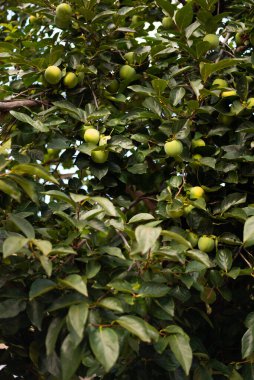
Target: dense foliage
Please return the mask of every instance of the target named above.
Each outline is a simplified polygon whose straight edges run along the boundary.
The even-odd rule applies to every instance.
[[[185,380],[249,380],[254,379],[254,295],[253,291],[254,241],[253,149],[254,145],[254,55],[254,0],[204,0],[71,0],[59,8],[57,0],[5,1],[0,2],[0,127],[1,135],[0,158],[0,339],[8,348],[0,351],[1,380],[14,379],[75,380],[81,379],[132,380],[156,379]]]

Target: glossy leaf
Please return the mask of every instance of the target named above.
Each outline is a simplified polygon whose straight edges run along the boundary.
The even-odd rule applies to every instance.
[[[116,332],[111,328],[106,328],[101,327],[97,328],[94,328],[89,331],[89,342],[92,350],[97,360],[101,363],[107,373],[114,365],[119,355],[119,349],[120,349],[118,336]]]
[[[243,236],[243,240],[245,247],[248,247],[253,245],[254,243],[254,216],[251,216],[251,217],[247,219],[244,225]]]
[[[67,326],[70,333],[71,338],[75,345],[78,345],[81,341],[83,337],[85,326],[86,321],[88,316],[88,305],[86,302],[76,305],[72,305],[69,309],[66,322],[67,322]]]
[[[74,274],[72,274],[63,279],[59,280],[59,282],[63,285],[71,288],[74,289],[85,296],[88,296],[86,283],[85,282],[80,275]]]
[[[18,252],[28,243],[29,239],[19,236],[10,236],[4,241],[3,246],[3,257],[5,258]]]
[[[143,225],[136,227],[135,234],[138,245],[138,248],[143,254],[152,249],[155,243],[159,237],[161,232],[161,228],[159,227],[156,228],[148,226]]]
[[[131,333],[135,335],[141,339],[142,341],[150,343],[152,341],[157,341],[159,336],[158,331],[151,325],[142,319],[138,317],[130,315],[126,316],[122,316],[118,319],[116,321],[118,324]]]
[[[192,350],[190,346],[189,341],[185,336],[178,334],[173,334],[168,337],[168,339],[169,345],[176,358],[182,367],[186,375],[190,374],[189,373],[192,362],[193,357],[192,352]]]
[[[242,357],[245,358],[249,357],[254,351],[254,331],[253,327],[250,327],[245,333],[242,338]]]

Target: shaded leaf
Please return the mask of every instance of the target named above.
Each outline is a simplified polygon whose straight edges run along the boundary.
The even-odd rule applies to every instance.
[[[54,318],[50,324],[48,329],[45,341],[47,355],[51,355],[54,352],[57,339],[60,332],[65,322],[64,318]]]
[[[29,238],[33,239],[35,236],[35,232],[33,227],[30,222],[29,223],[26,219],[14,214],[11,214],[10,219],[21,232],[28,238]]]
[[[34,298],[38,297],[50,291],[55,288],[57,287],[56,283],[50,280],[46,279],[36,279],[32,284],[29,292],[29,296],[30,300]]]
[[[244,359],[253,354],[254,350],[254,330],[253,326],[246,331],[242,338],[242,358]]]
[[[10,299],[0,302],[0,319],[12,318],[16,316],[21,312],[25,310],[26,306],[26,302],[23,300],[11,299]]]
[[[82,350],[80,346],[74,347],[72,340],[70,335],[67,335],[67,336],[62,344],[61,348],[61,352],[60,356],[62,372],[62,380],[71,380],[73,375],[74,375],[81,362],[82,356]]]
[[[16,184],[11,181],[6,180],[8,179],[0,179],[0,191],[1,191],[5,193],[14,199],[19,202],[21,197],[21,192],[18,190]]]

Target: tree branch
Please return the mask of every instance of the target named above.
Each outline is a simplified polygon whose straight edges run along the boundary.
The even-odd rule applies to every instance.
[[[21,100],[7,101],[1,101],[0,104],[0,111],[2,111],[6,112],[12,110],[16,108],[23,107],[32,107],[44,104],[44,105],[48,105],[48,102],[45,101],[45,102],[37,100],[25,99],[19,99]]]

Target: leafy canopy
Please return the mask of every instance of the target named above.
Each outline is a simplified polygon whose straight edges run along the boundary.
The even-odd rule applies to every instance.
[[[64,5],[58,1],[32,0],[27,3],[9,0],[0,4],[0,115],[1,121],[0,172],[0,339],[8,348],[0,351],[1,379],[77,380],[82,379],[189,379],[200,380],[239,379],[250,380],[253,376],[254,328],[253,306],[254,224],[253,169],[254,103],[253,80],[254,76],[253,55],[254,36],[253,23],[253,1],[183,0],[70,0]]]

